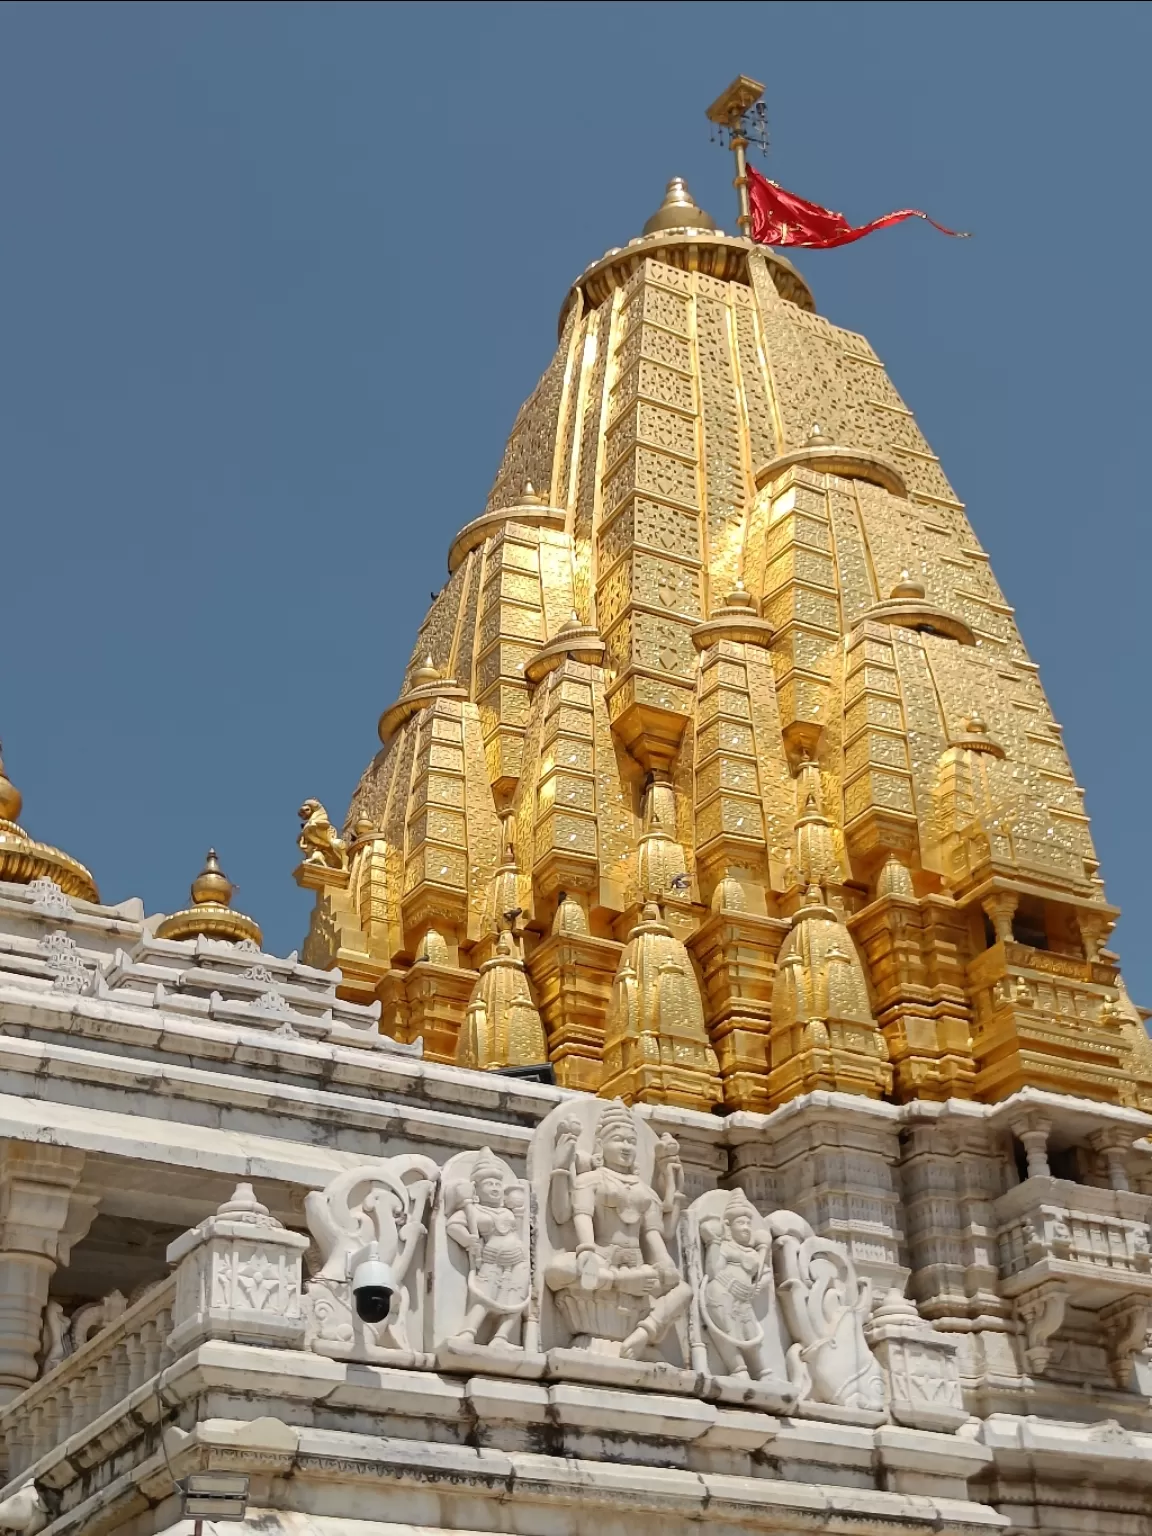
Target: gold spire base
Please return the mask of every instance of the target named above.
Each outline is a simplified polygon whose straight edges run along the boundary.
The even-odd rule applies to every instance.
[[[99,902],[99,892],[92,876],[86,867],[61,850],[31,838],[25,830],[13,821],[0,818],[0,882],[27,884],[39,879],[50,879],[69,897],[95,903]]]
[[[183,940],[201,936],[214,941],[236,943],[247,940],[261,946],[263,939],[261,927],[252,919],[225,906],[206,902],[169,915],[156,927],[155,936],[162,939]]]

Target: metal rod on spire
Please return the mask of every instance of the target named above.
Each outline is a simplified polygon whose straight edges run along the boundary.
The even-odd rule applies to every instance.
[[[707,109],[707,118],[727,131],[729,143],[735,157],[736,173],[733,183],[738,195],[738,223],[741,233],[747,238],[751,233],[751,217],[746,168],[746,151],[749,142],[745,129],[745,115],[763,99],[765,85],[741,74]]]

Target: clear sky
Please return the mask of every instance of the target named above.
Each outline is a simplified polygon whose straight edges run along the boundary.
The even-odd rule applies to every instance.
[[[292,884],[298,803],[314,794],[341,818],[458,529],[481,512],[511,421],[554,349],[556,314],[570,281],[589,262],[634,235],[677,173],[725,227],[733,227],[729,156],[710,143],[704,108],[738,71],[767,80],[775,178],[859,222],[910,203],[977,237],[960,243],[908,224],[842,250],[798,256],[823,314],[870,337],[962,496],[1037,661],[1087,795],[1110,897],[1127,911],[1117,936],[1134,997],[1152,1004],[1152,842],[1148,820],[1150,555],[1147,443],[1150,333],[1147,67],[1152,8],[1135,4],[99,4],[0,5],[0,467],[3,643],[0,730],[28,829],[87,862],[108,901],[141,894],[149,910],[178,908],[211,843],[276,951],[301,942],[311,901]]]

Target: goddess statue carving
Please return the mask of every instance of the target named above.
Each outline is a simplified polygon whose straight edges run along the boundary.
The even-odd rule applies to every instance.
[[[444,1262],[452,1256],[437,1240],[434,1279],[437,1288],[436,1333],[451,1327],[447,1342],[456,1348],[479,1344],[506,1351],[519,1350],[531,1288],[528,1188],[486,1147],[478,1153],[457,1154],[445,1167],[443,1213],[445,1234],[466,1266],[466,1283],[463,1295],[445,1271],[456,1268]]]
[[[305,1199],[306,1220],[322,1256],[322,1267],[306,1288],[304,1307],[307,1319],[306,1346],[317,1353],[343,1359],[388,1360],[407,1364],[427,1363],[423,1354],[423,1287],[418,1261],[423,1249],[424,1219],[439,1173],[431,1158],[410,1154],[350,1169],[337,1176],[322,1192],[310,1192]],[[392,1270],[395,1286],[389,1315],[378,1323],[366,1323],[357,1316],[351,1293],[351,1271],[358,1252],[375,1243],[380,1257]]]
[[[544,1182],[549,1221],[543,1279],[574,1349],[630,1360],[642,1360],[685,1312],[692,1294],[670,1251],[683,1205],[683,1175],[676,1142],[669,1135],[657,1139],[636,1113],[617,1100],[599,1106],[595,1101],[557,1107],[537,1131],[530,1162],[539,1188]]]

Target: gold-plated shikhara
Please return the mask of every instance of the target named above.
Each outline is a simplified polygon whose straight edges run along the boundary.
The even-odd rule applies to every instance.
[[[560,1083],[629,1100],[764,1111],[814,1087],[905,1099],[999,1098],[1029,1083],[1152,1108],[1152,1051],[1106,944],[1117,911],[1106,902],[1079,790],[1038,677],[962,505],[870,344],[818,315],[806,283],[780,256],[720,230],[677,178],[642,234],[588,267],[566,297],[556,355],[517,418],[486,507],[463,514],[444,585],[421,628],[396,701],[380,719],[383,748],[364,773],[340,836],[317,801],[302,809],[300,882],[317,894],[305,959],[341,969],[347,997],[383,1003],[382,1027],[440,1061],[501,1068],[545,1051]],[[736,137],[762,87],[741,79],[709,111]]]

